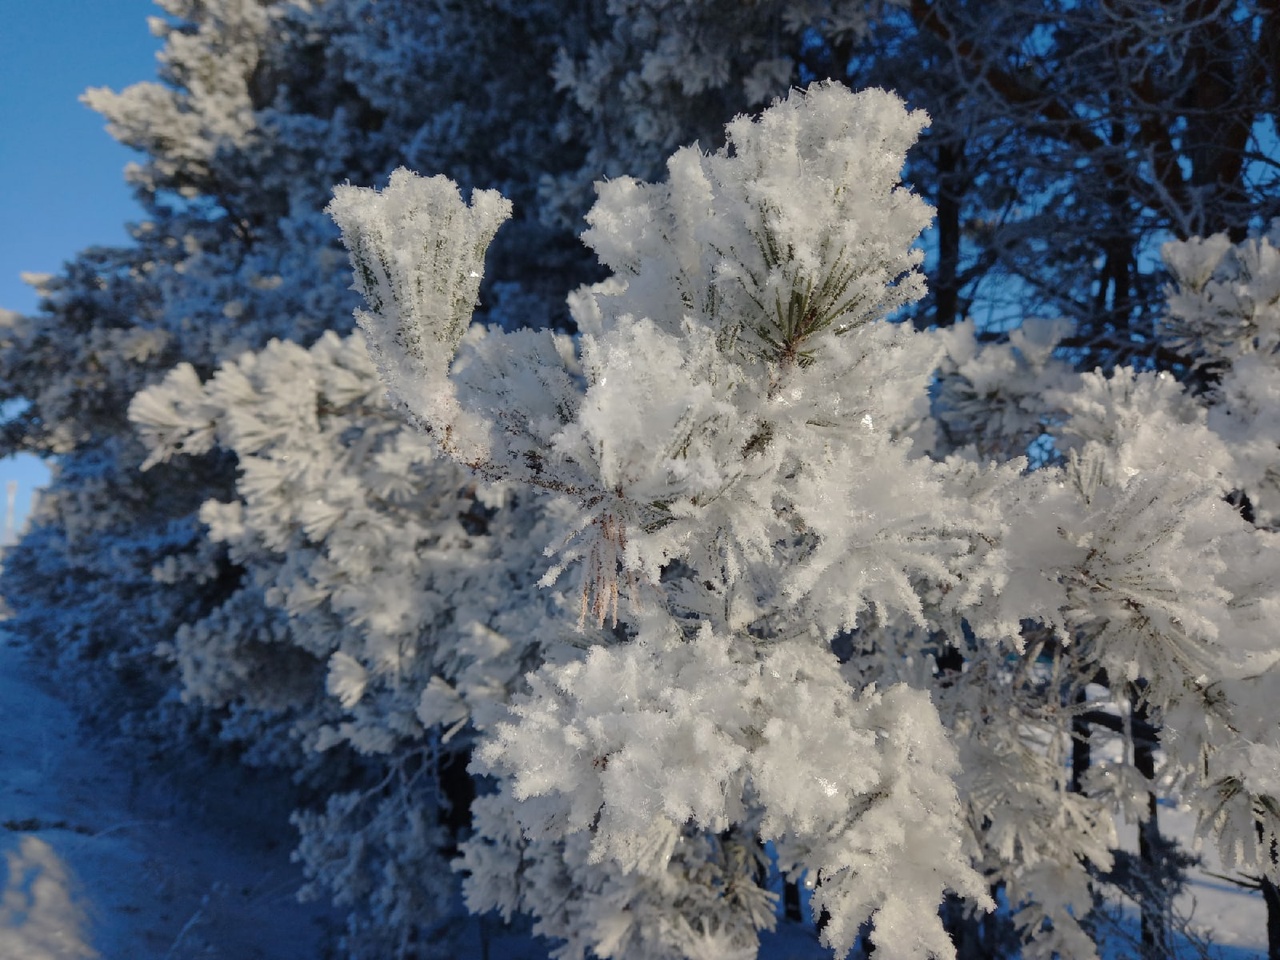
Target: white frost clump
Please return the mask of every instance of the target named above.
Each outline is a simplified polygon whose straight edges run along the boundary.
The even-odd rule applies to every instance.
[[[980,345],[971,319],[940,333],[948,349],[940,368],[934,411],[940,430],[938,452],[958,451],[977,459],[1010,459],[1026,455],[1028,446],[1066,416],[1050,399],[1056,393],[1077,389],[1078,377],[1069,364],[1053,355],[1056,348],[1072,328],[1070,322],[1029,319],[1009,335],[1008,342]]]
[[[1171,342],[1199,353],[1202,362],[1232,361],[1250,354],[1274,357],[1280,350],[1280,220],[1275,220],[1268,233],[1233,245],[1225,234],[1166,243],[1161,252],[1175,283],[1168,292],[1167,326]]]
[[[371,322],[361,310],[356,315],[370,340],[370,350],[384,378],[406,405],[430,422],[440,417],[433,409],[438,382],[446,377],[448,361],[471,321],[482,277],[484,253],[497,230],[510,215],[511,204],[494,191],[475,191],[470,205],[463,204],[456,185],[441,175],[425,180],[402,168],[394,172],[386,189],[376,194],[352,186],[336,186],[329,211],[344,232],[356,278],[355,287],[382,322]]]
[[[619,648],[595,647],[586,658],[530,676],[531,692],[513,705],[514,722],[499,725],[480,753],[479,771],[504,777],[502,798],[531,841],[566,840],[579,832],[589,837],[589,863],[611,861],[617,870],[659,881],[689,831],[717,834],[753,822],[760,840],[776,841],[784,871],[809,870],[816,881],[815,904],[832,914],[823,939],[840,956],[851,948],[862,918],[873,918],[879,948],[892,957],[944,955],[951,947],[934,914],[940,891],[961,882],[965,894],[984,901],[985,887],[968,873],[957,836],[948,825],[955,808],[955,755],[924,692],[898,685],[880,694],[872,686],[858,693],[841,678],[834,656],[810,644],[781,644],[763,657],[704,626],[691,641],[670,629],[655,636],[645,624],[635,642]],[[483,900],[488,877],[475,875],[467,882],[471,895]],[[758,822],[748,808],[763,811]]]

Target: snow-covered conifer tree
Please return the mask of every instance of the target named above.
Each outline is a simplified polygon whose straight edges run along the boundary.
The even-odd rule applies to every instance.
[[[551,6],[527,4],[480,13],[463,4],[403,5],[346,0],[318,3],[167,0],[151,27],[165,39],[159,80],[116,93],[92,89],[85,100],[107,118],[112,134],[143,154],[127,173],[147,214],[129,248],[88,252],[43,285],[41,313],[7,319],[0,369],[7,408],[6,448],[55,457],[54,480],[31,534],[32,558],[19,546],[5,574],[19,632],[41,637],[66,661],[85,660],[85,678],[121,673],[143,704],[165,700],[171,677],[156,673],[155,644],[169,641],[182,623],[198,620],[236,588],[236,565],[223,563],[218,577],[154,581],[151,570],[179,552],[207,553],[197,513],[203,500],[230,497],[234,462],[224,454],[168,462],[145,475],[137,470],[147,456],[126,417],[131,396],[183,361],[207,378],[220,363],[278,337],[309,345],[323,332],[350,330],[352,300],[341,275],[335,229],[322,211],[332,183],[350,176],[367,182],[408,161],[444,169],[465,181],[501,187],[522,200],[523,211],[504,260],[507,281],[488,295],[497,318],[517,307],[530,322],[551,323],[563,312],[563,277],[578,277],[582,259],[569,235],[542,228],[536,206],[538,173],[581,163],[581,148],[552,134],[561,108],[549,73],[555,46]],[[510,59],[506,44],[521,34],[541,39],[532,56]],[[476,68],[494,77],[483,90],[474,83]],[[433,79],[405,86],[406,75]]]

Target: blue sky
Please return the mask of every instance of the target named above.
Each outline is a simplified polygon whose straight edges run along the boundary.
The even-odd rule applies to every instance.
[[[89,86],[123,87],[155,76],[158,41],[151,36],[145,19],[161,12],[150,0],[0,0],[0,307],[32,313],[37,300],[19,276],[22,272],[56,272],[64,261],[86,246],[127,242],[124,224],[141,216],[123,181],[123,167],[137,156],[108,137],[102,119],[77,101],[80,94]],[[7,482],[16,479],[20,485],[19,507],[24,510],[31,490],[46,474],[32,458],[0,461],[0,510]]]

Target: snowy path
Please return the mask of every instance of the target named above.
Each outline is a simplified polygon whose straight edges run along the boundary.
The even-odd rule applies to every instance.
[[[67,706],[44,690],[21,654],[0,635],[0,850],[5,858],[0,899],[0,960],[317,960],[323,956],[323,908],[298,905],[293,896],[302,878],[287,856],[295,839],[281,809],[254,818],[264,808],[247,795],[238,806],[225,784],[209,785],[224,806],[238,808],[237,821],[202,817],[191,798],[180,801],[140,782],[99,748],[86,745]]]

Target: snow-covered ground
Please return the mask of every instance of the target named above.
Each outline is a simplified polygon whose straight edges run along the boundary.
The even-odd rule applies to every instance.
[[[1199,850],[1200,864],[1189,869],[1185,888],[1174,904],[1175,919],[1195,940],[1175,934],[1174,943],[1177,953],[1169,960],[1200,960],[1204,955],[1200,947],[1206,947],[1212,960],[1260,960],[1266,956],[1266,909],[1260,892],[1249,890],[1221,878],[1228,875],[1211,843]],[[1136,956],[1139,926],[1137,906],[1127,902],[1114,904],[1119,921],[1102,953],[1104,960],[1122,960]],[[1162,801],[1159,810],[1159,824],[1162,834],[1179,838],[1185,849],[1192,850],[1196,816],[1193,812]],[[1121,823],[1119,827],[1121,845],[1133,852],[1138,846],[1136,825]]]
[[[294,896],[303,879],[288,857],[295,839],[284,807],[250,783],[211,773],[209,782],[175,784],[172,771],[143,772],[94,745],[63,702],[46,688],[20,652],[0,633],[0,847],[6,859],[0,903],[0,960],[323,960],[340,920],[322,905],[300,905]],[[1204,850],[1204,868],[1195,870],[1179,908],[1223,960],[1251,960],[1265,955],[1265,910],[1260,896],[1212,876],[1221,870],[1212,850]],[[534,958],[543,952],[530,938],[508,934],[495,922],[481,921],[460,937],[460,948],[475,957]],[[786,926],[763,940],[764,960],[812,960],[829,954],[818,946],[812,928]],[[1189,839],[1194,826],[1191,814],[1166,806],[1161,808],[1161,830]]]
[[[1247,889],[1222,878],[1231,874],[1223,866],[1214,844],[1208,841],[1197,852],[1194,843],[1196,819],[1194,811],[1171,800],[1161,799],[1158,810],[1158,825],[1162,835],[1177,838],[1184,849],[1198,853],[1201,862],[1188,870],[1186,886],[1174,904],[1175,918],[1200,941],[1211,945],[1212,955],[1223,960],[1253,960],[1266,956],[1266,907],[1260,892]],[[1094,762],[1119,762],[1126,748],[1121,738],[1094,733],[1093,746]],[[1117,825],[1121,847],[1133,853],[1138,850],[1138,829],[1136,823],[1127,823],[1122,818]],[[1125,918],[1120,939],[1136,940],[1138,928],[1137,910],[1133,904],[1118,904]],[[1199,956],[1192,944],[1179,941],[1182,948],[1179,955],[1192,959]],[[1130,952],[1108,952],[1107,956],[1132,956]]]
[[[1190,870],[1186,889],[1174,906],[1177,911],[1188,918],[1190,926],[1219,950],[1224,958],[1243,960],[1266,955],[1266,908],[1260,892],[1248,890],[1219,878],[1227,873],[1221,865],[1216,849],[1207,843],[1200,853],[1202,864]],[[1195,816],[1190,810],[1162,806],[1159,813],[1160,829],[1167,835],[1188,839],[1194,836]]]
[[[284,808],[267,802],[247,784],[215,778],[209,783],[176,785],[171,774],[143,777],[99,747],[79,728],[68,707],[46,690],[20,652],[0,635],[0,846],[6,861],[0,905],[0,960],[318,960],[324,956],[325,926],[334,922],[321,905],[300,905],[294,896],[302,877],[288,857],[295,839]]]

